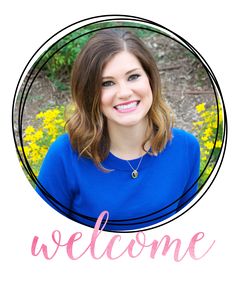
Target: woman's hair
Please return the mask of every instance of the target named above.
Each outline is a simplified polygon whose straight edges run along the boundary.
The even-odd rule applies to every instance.
[[[161,96],[161,87],[159,74],[155,60],[149,50],[137,36],[130,32],[122,29],[117,28],[115,29],[104,29],[96,33],[87,43],[82,49],[74,63],[71,78],[71,91],[74,104],[74,112],[67,122],[67,127],[72,147],[77,151],[79,155],[92,159],[97,166],[102,169],[101,162],[108,156],[110,148],[110,141],[107,126],[107,121],[100,108],[100,100],[102,85],[102,72],[105,66],[113,56],[122,51],[127,51],[131,53],[138,59],[147,75],[149,80],[153,95],[153,103],[148,113],[149,127],[148,137],[143,144],[143,149],[147,141],[151,141],[151,153],[156,154],[164,149],[167,143],[171,138],[172,118],[168,107],[163,100]]]

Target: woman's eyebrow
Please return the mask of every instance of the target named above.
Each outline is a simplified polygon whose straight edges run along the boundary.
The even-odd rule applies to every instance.
[[[133,69],[132,69],[126,72],[125,75],[128,75],[133,72],[139,70],[141,70],[141,68],[135,68]],[[115,77],[111,76],[102,76],[102,79],[112,79]]]
[[[137,70],[140,70],[142,68],[135,68],[131,70],[130,69],[127,73],[126,71],[126,75],[127,75]]]

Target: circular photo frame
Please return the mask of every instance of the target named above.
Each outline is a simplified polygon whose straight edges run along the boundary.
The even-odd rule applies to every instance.
[[[48,189],[46,185],[38,178],[43,161],[47,155],[49,149],[60,136],[65,136],[66,116],[67,120],[74,114],[75,109],[71,102],[70,83],[71,71],[78,54],[93,36],[99,31],[107,31],[112,29],[129,31],[136,35],[144,43],[155,59],[159,72],[161,83],[161,95],[172,111],[175,121],[175,127],[180,128],[181,132],[189,132],[198,142],[200,149],[200,173],[191,180],[191,184],[181,192],[169,199],[159,203],[157,207],[153,202],[153,196],[158,194],[158,184],[154,183],[157,193],[153,192],[147,200],[142,197],[136,200],[137,195],[133,194],[132,207],[125,201],[116,204],[116,197],[111,197],[109,203],[114,203],[112,208],[117,212],[122,212],[126,206],[129,214],[123,214],[114,215],[108,210],[111,216],[106,223],[105,230],[115,232],[127,232],[152,229],[166,224],[178,218],[192,208],[205,194],[214,180],[220,168],[224,156],[227,139],[227,118],[221,90],[214,74],[205,60],[195,48],[183,38],[172,31],[152,21],[138,17],[123,15],[108,15],[89,18],[75,23],[66,27],[55,34],[40,47],[31,58],[24,69],[17,85],[13,102],[12,117],[12,123],[14,139],[20,163],[28,179],[40,195],[51,207],[70,219],[90,227],[94,227],[99,214],[102,210],[106,211],[109,206],[105,203],[108,198],[96,197],[96,189],[100,188],[100,183],[107,185],[117,180],[117,176],[104,180],[101,174],[109,176],[109,173],[100,171],[94,179],[98,182],[91,188],[91,177],[88,176],[87,183],[94,193],[94,199],[101,199],[104,204],[104,209],[101,205],[97,211],[93,211],[92,207],[96,207],[96,202],[87,212],[78,206],[71,208]],[[181,178],[172,168],[172,179],[165,175],[161,177],[165,180],[165,184],[178,183]],[[141,210],[139,215],[131,213],[138,203]],[[140,188],[145,191],[151,182],[147,182],[134,189]],[[137,160],[136,168],[143,165]],[[104,165],[109,167],[111,163],[105,161]],[[111,155],[113,162],[117,156]],[[169,164],[173,162],[169,154]],[[195,152],[188,152],[191,157]],[[147,190],[154,191],[153,186]],[[118,185],[114,182],[114,190]],[[161,151],[157,156],[163,156]],[[151,175],[154,180],[156,175]],[[175,155],[181,154],[175,151]]]

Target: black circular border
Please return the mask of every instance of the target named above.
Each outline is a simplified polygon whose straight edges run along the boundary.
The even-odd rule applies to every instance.
[[[219,85],[212,71],[207,63],[197,50],[183,38],[167,28],[152,21],[139,17],[127,15],[120,15],[112,14],[110,15],[104,15],[87,18],[72,24],[62,29],[56,33],[40,46],[39,48],[30,59],[26,65],[19,79],[15,92],[12,109],[12,127],[14,140],[17,152],[24,167],[34,183],[42,190],[45,196],[53,205],[58,211],[69,218],[78,222],[77,220],[72,218],[61,210],[61,208],[68,210],[65,206],[62,205],[52,196],[47,191],[37,179],[28,162],[23,148],[22,127],[21,128],[25,103],[31,87],[38,74],[43,67],[50,59],[56,53],[66,45],[74,40],[83,36],[102,29],[108,29],[109,27],[97,29],[83,34],[71,40],[62,46],[52,54],[37,72],[27,90],[23,103],[21,97],[19,108],[20,113],[18,117],[19,138],[23,154],[23,159],[18,149],[16,138],[14,132],[14,104],[17,97],[17,92],[24,73],[33,58],[44,45],[57,35],[70,27],[85,21],[105,17],[122,17],[120,18],[111,18],[90,23],[71,31],[67,34],[63,36],[63,38],[75,31],[87,26],[97,23],[112,21],[137,21],[143,24],[150,24],[166,30],[174,35],[186,45],[184,45],[177,40],[162,32],[158,31],[159,34],[162,34],[168,37],[182,45],[194,54],[194,56],[198,58],[205,69],[211,81],[214,80],[212,84],[215,93],[217,108],[217,131],[213,149],[206,165],[199,177],[187,191],[181,195],[181,197],[162,209],[147,215],[130,219],[116,220],[109,220],[106,225],[122,226],[129,226],[140,225],[143,223],[149,223],[158,220],[163,217],[172,213],[174,211],[171,211],[163,215],[150,220],[141,222],[124,224],[119,222],[133,221],[149,217],[162,211],[176,203],[180,199],[196,184],[203,174],[211,160],[218,136],[219,118],[219,108],[216,91],[216,87],[217,87],[221,100],[224,119],[224,125],[222,143],[226,145],[222,146],[214,167],[202,187],[181,206],[177,208],[177,211],[181,210],[203,187],[209,179],[213,172],[218,162],[221,155],[223,156],[213,179],[205,191],[198,200],[182,213],[176,217],[174,217],[164,223],[143,229],[141,231],[148,230],[162,226],[178,218],[192,208],[205,194],[213,182],[217,175],[221,166],[224,157],[227,140],[227,117],[222,95]],[[62,39],[60,38],[44,52],[34,65],[34,67],[31,71],[25,84],[22,94],[23,98],[27,86],[35,67],[39,64],[41,60],[48,51]],[[70,210],[71,213],[91,221],[95,222],[97,218],[86,216]],[[109,230],[105,231],[118,232],[136,232],[141,230],[129,230],[125,231]],[[121,26],[114,26],[116,27],[141,28],[139,27],[130,25],[128,26],[123,25]],[[157,33],[157,31],[152,29],[142,27],[141,29],[145,29]],[[88,226],[86,223],[80,222],[82,224]]]

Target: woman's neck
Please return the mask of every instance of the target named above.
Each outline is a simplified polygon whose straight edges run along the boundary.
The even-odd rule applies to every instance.
[[[140,125],[127,127],[121,126],[114,124],[108,124],[108,130],[111,142],[110,152],[119,158],[127,160],[134,159],[138,158],[146,153],[149,149],[151,144],[148,141],[145,145],[145,149],[144,151],[142,146],[147,137],[148,127],[148,121]]]

